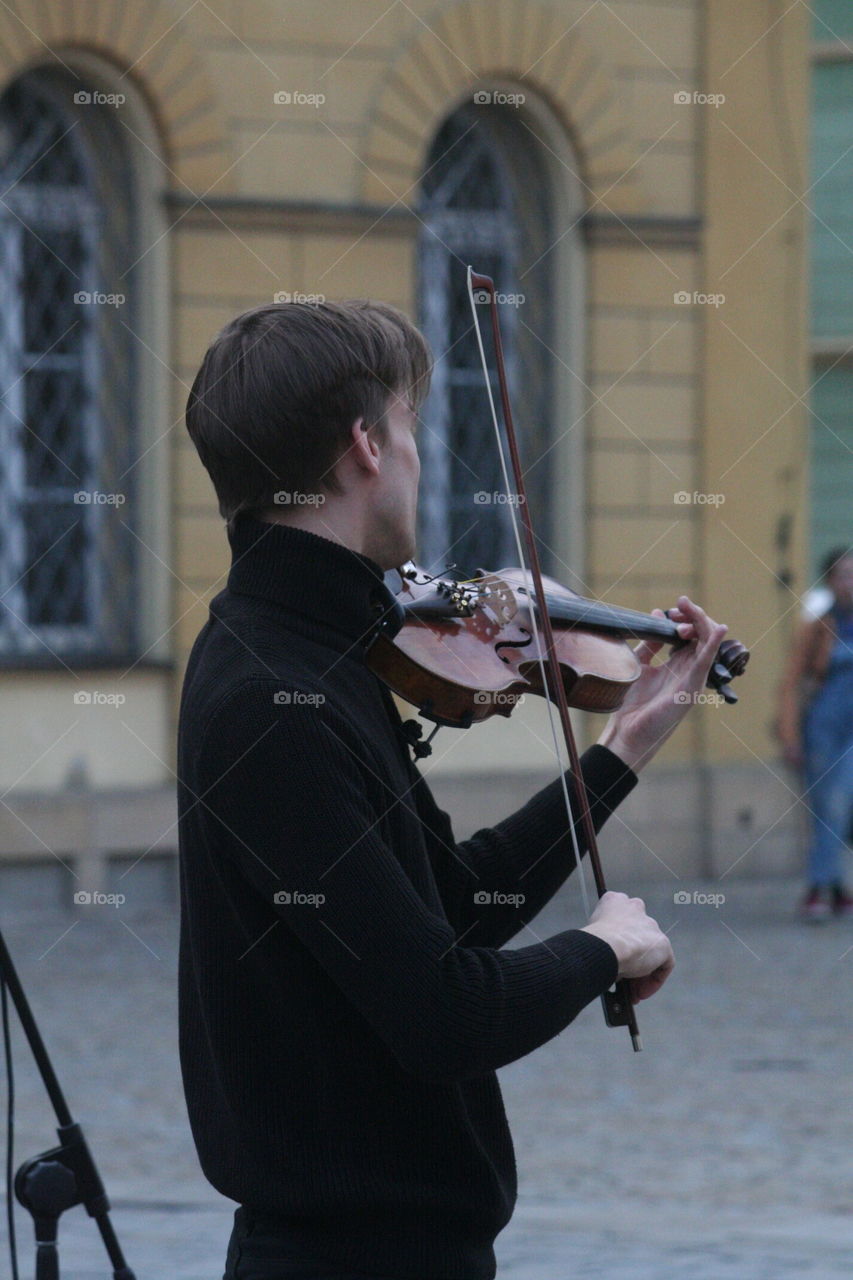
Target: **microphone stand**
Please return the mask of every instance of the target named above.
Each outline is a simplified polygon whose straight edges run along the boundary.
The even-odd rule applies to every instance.
[[[36,1280],[59,1280],[57,1237],[59,1216],[65,1210],[82,1203],[97,1224],[113,1269],[113,1280],[136,1280],[126,1263],[109,1218],[110,1205],[103,1184],[81,1128],[72,1118],[0,930],[0,980],[7,986],[58,1122],[57,1132],[60,1144],[21,1165],[14,1179],[15,1196],[33,1217],[36,1242]]]

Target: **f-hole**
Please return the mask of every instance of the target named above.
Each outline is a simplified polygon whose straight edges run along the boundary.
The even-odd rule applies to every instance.
[[[500,650],[506,648],[517,649],[521,649],[525,648],[531,644],[534,638],[532,634],[522,627],[523,632],[528,638],[523,641],[503,641],[495,644],[495,652],[502,662],[508,663],[509,659],[503,656]]]

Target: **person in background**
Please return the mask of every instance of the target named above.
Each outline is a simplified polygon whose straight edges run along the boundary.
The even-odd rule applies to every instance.
[[[800,601],[801,607],[800,616],[803,621],[819,618],[830,609],[834,601],[834,596],[826,582],[825,577],[821,577],[816,583],[805,592]]]
[[[838,547],[827,555],[822,566],[822,578],[832,595],[827,611],[801,622],[780,688],[779,734],[786,762],[803,773],[811,825],[811,836],[807,867],[808,887],[799,909],[801,919],[820,922],[832,915],[853,915],[853,898],[843,884],[842,862],[846,843],[850,839],[853,804],[853,548]]]

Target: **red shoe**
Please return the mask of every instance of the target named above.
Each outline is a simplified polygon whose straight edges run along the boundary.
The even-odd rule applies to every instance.
[[[844,917],[853,915],[853,899],[843,886],[837,885],[832,888],[832,911],[834,915]]]
[[[820,887],[812,887],[800,904],[798,911],[801,920],[812,923],[823,922],[829,918],[831,911],[830,905]]]

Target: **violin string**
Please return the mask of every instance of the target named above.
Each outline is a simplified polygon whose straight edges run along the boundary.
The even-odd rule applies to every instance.
[[[585,623],[591,626],[600,626],[616,635],[620,633],[637,638],[653,638],[672,639],[677,637],[677,628],[666,619],[659,619],[641,612],[609,605],[605,602],[593,601],[579,596],[568,602],[550,595],[546,591],[545,600],[549,613],[563,621]]]
[[[554,708],[548,693],[548,684],[541,636],[534,606],[530,613],[548,718],[567,816],[584,911],[588,919],[591,913],[590,900],[566,776],[568,765],[564,766],[564,758],[556,728]],[[506,457],[494,400],[472,283],[473,268],[469,265],[467,271],[467,283],[475,334],[486,385],[487,396],[497,443],[506,496],[510,498],[512,494]],[[522,543],[514,502],[507,501],[520,566],[528,596],[535,602],[533,586]],[[583,786],[582,779],[576,779],[576,786]],[[492,298],[490,306],[497,305]]]

